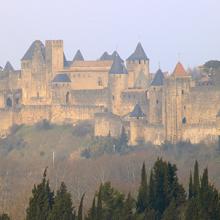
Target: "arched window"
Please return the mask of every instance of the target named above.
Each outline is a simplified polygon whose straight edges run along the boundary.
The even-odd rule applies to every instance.
[[[69,104],[70,98],[70,94],[71,93],[67,92],[66,97],[66,104]]]
[[[9,96],[9,98],[7,98],[6,103],[7,108],[8,107],[12,107],[12,100]]]

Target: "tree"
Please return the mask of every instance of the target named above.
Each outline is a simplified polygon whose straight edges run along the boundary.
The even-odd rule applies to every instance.
[[[46,178],[47,169],[45,169],[42,181],[39,185],[35,186],[34,187],[32,191],[32,197],[31,197],[29,202],[29,206],[26,211],[27,217],[26,215],[26,220],[44,220],[48,219],[49,214],[52,208],[52,207],[54,200],[54,195],[50,188],[49,183],[49,182]]]
[[[143,163],[141,174],[141,184],[139,188],[136,207],[138,213],[143,213],[148,206],[148,192],[147,177],[145,165],[145,163]]]
[[[118,142],[116,146],[117,150],[119,153],[123,152],[124,149],[128,147],[128,137],[125,130],[124,125],[122,128],[121,134],[119,138]]]
[[[199,168],[198,161],[196,161],[194,167],[194,179],[193,184],[194,182],[193,187],[193,191],[194,197],[198,196],[200,187],[199,172]]]
[[[96,194],[93,199],[92,207],[91,208],[88,213],[88,215],[86,219],[89,220],[96,220],[97,219],[97,215],[96,200]]]
[[[133,220],[133,213],[134,203],[134,199],[132,198],[130,193],[129,193],[125,201],[124,206],[123,212],[121,218],[123,220]]]
[[[66,186],[62,181],[60,188],[57,192],[56,196],[54,200],[54,204],[52,208],[52,210],[49,216],[48,220],[58,220],[56,219],[63,220],[74,220],[73,209],[73,207],[70,193],[67,192],[67,190]]]
[[[155,207],[155,188],[154,179],[153,170],[151,170],[149,185],[149,208],[152,209]]]
[[[10,217],[6,214],[1,214],[0,216],[0,220],[10,220]]]
[[[103,185],[101,183],[98,194],[97,209],[97,220],[102,220],[103,213],[102,206],[102,189]]]
[[[85,193],[84,193],[81,199],[79,207],[78,212],[77,220],[83,220],[83,203],[85,195]]]
[[[188,199],[191,199],[192,198],[194,193],[193,192],[193,185],[192,174],[190,171],[190,175],[189,186]]]

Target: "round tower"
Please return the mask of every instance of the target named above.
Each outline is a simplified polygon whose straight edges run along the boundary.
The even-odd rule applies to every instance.
[[[136,104],[136,105],[133,110],[130,114],[129,116],[130,126],[130,144],[132,145],[136,145],[141,142],[144,142],[144,128],[146,120],[145,114],[143,112],[139,104]]]
[[[128,70],[129,77],[128,84],[129,88],[138,88],[145,89],[149,86],[150,82],[149,65],[149,60],[140,42],[139,42],[134,52],[128,57],[126,61],[126,65]]]
[[[154,78],[152,82],[148,91],[149,97],[149,117],[148,119],[150,124],[162,124],[163,122],[163,112],[164,104],[163,93],[164,79],[164,75],[160,68],[156,73]]]
[[[124,65],[119,56],[115,56],[113,63],[109,72],[109,93],[110,91],[109,98],[109,108],[113,114],[119,115],[123,115],[122,100],[122,96],[121,96],[123,91],[128,88],[128,73]]]

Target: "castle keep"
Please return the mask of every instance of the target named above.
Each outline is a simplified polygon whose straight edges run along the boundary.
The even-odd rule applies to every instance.
[[[140,42],[133,53],[124,61],[115,50],[112,54],[106,52],[96,61],[85,61],[79,49],[71,62],[65,58],[62,40],[49,40],[44,44],[40,41],[34,41],[21,60],[21,70],[15,70],[9,62],[0,71],[0,134],[3,136],[7,135],[11,127],[15,124],[26,124],[30,125],[45,119],[53,123],[70,123],[75,124],[80,121],[89,120],[94,123],[96,136],[106,136],[110,134],[115,137],[119,136],[123,126],[129,135],[130,143],[135,145],[140,142],[150,142],[159,145],[165,141],[175,143],[179,141],[190,141],[195,144],[202,141],[215,142],[220,134],[220,75],[205,76],[195,80],[184,68],[180,61],[170,74],[164,74],[160,68],[155,74],[151,74],[149,68],[149,60]]]

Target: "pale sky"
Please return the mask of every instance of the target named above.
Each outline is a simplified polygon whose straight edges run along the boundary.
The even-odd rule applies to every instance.
[[[120,55],[125,59],[132,53],[139,41],[141,42],[151,62],[151,71],[156,71],[159,62],[163,70],[172,70],[179,57],[185,67],[199,65],[210,59],[220,59],[220,0],[6,0],[1,0],[0,9],[0,25],[1,29],[0,40],[0,65],[3,66],[8,59],[16,68],[20,68],[20,60],[32,42],[37,39],[44,41],[47,39],[60,39],[64,40],[65,54],[71,61],[78,47],[81,50],[85,58],[90,60],[99,58],[104,51],[111,52],[117,48]]]

